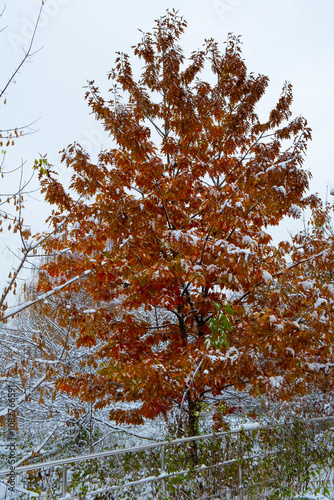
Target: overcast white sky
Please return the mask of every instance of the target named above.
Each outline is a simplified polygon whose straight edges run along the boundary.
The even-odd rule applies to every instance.
[[[285,79],[294,85],[294,114],[306,116],[313,131],[313,138],[305,165],[312,173],[311,190],[319,192],[325,199],[327,185],[334,185],[332,149],[334,134],[333,107],[334,71],[333,63],[334,41],[334,0],[178,0],[170,1],[160,0],[115,2],[107,0],[46,0],[34,47],[40,50],[22,70],[15,83],[8,91],[6,107],[1,104],[1,128],[21,126],[40,118],[36,126],[37,132],[17,141],[14,148],[8,152],[7,165],[12,168],[19,163],[21,158],[27,162],[27,175],[35,157],[47,153],[49,161],[59,166],[58,151],[75,140],[81,143],[89,152],[96,153],[102,145],[107,146],[108,140],[89,112],[84,96],[86,79],[93,79],[103,88],[108,88],[106,75],[113,66],[116,51],[131,52],[130,46],[141,40],[137,28],[147,31],[152,29],[155,19],[164,14],[167,8],[176,8],[189,24],[182,42],[186,55],[200,47],[205,38],[214,37],[222,46],[229,32],[242,35],[244,56],[249,71],[268,75],[271,82],[265,101],[267,107],[275,105]],[[5,28],[0,34],[1,71],[0,84],[4,83],[22,57],[23,49],[27,48],[40,5],[40,0],[7,0],[6,10],[0,20],[0,27]],[[38,226],[42,221],[46,212],[43,202],[34,202],[26,219]]]

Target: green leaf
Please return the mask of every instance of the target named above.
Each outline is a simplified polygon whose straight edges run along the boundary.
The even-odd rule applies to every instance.
[[[205,340],[205,344],[208,350],[211,347],[217,349],[221,351],[224,346],[227,350],[229,348],[229,344],[226,335],[227,332],[231,331],[232,326],[226,314],[233,314],[233,310],[228,303],[224,303],[223,305],[215,303],[214,305],[217,310],[217,315],[212,317],[209,321],[209,327],[213,335],[208,335]]]

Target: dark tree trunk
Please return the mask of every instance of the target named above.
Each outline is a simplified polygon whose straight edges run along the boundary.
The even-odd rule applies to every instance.
[[[188,412],[188,437],[198,436],[198,426],[199,414],[198,416],[199,403],[195,398],[194,402],[191,397],[189,388],[187,392]],[[196,465],[198,462],[198,452],[197,441],[192,441],[194,442],[190,442],[190,457],[193,464]]]

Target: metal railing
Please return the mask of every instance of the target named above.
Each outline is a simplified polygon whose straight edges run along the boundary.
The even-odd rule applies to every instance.
[[[162,491],[166,494],[166,480],[190,472],[190,468],[169,473],[166,472],[165,453],[166,447],[226,436],[229,435],[237,434],[237,438],[238,458],[228,460],[211,465],[203,465],[191,468],[191,472],[202,471],[218,467],[222,467],[233,464],[238,464],[238,499],[243,500],[243,478],[242,461],[260,458],[264,456],[258,454],[246,456],[242,455],[240,443],[240,432],[258,431],[273,428],[281,425],[287,426],[286,422],[279,424],[275,424],[261,425],[256,423],[252,424],[248,424],[226,431],[207,434],[192,437],[175,439],[168,441],[162,441],[125,448],[117,449],[77,456],[16,467],[14,473],[19,474],[31,471],[44,470],[62,466],[62,498],[68,500],[78,498],[68,494],[67,490],[68,482],[68,465],[76,463],[89,461],[95,459],[110,457],[124,454],[150,450],[160,448],[160,474],[121,484],[98,489],[87,492],[88,495],[110,492],[129,487],[146,483],[157,481],[161,481],[162,487]],[[334,420],[334,417],[321,417],[302,421],[306,423]],[[11,469],[2,469],[0,472],[0,478],[11,473]],[[277,453],[277,451],[272,451],[268,455]]]

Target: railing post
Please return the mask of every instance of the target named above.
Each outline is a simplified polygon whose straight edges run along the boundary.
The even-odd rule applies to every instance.
[[[165,473],[165,446],[161,446],[161,472],[164,473]],[[166,482],[164,478],[162,480],[162,489],[163,493],[166,493]]]
[[[67,491],[67,466],[65,463],[62,468],[62,497],[66,497]]]
[[[243,500],[243,493],[242,474],[242,462],[241,447],[240,436],[240,432],[238,432],[237,435],[238,450],[239,458],[238,472],[239,480],[239,487],[238,500]]]

